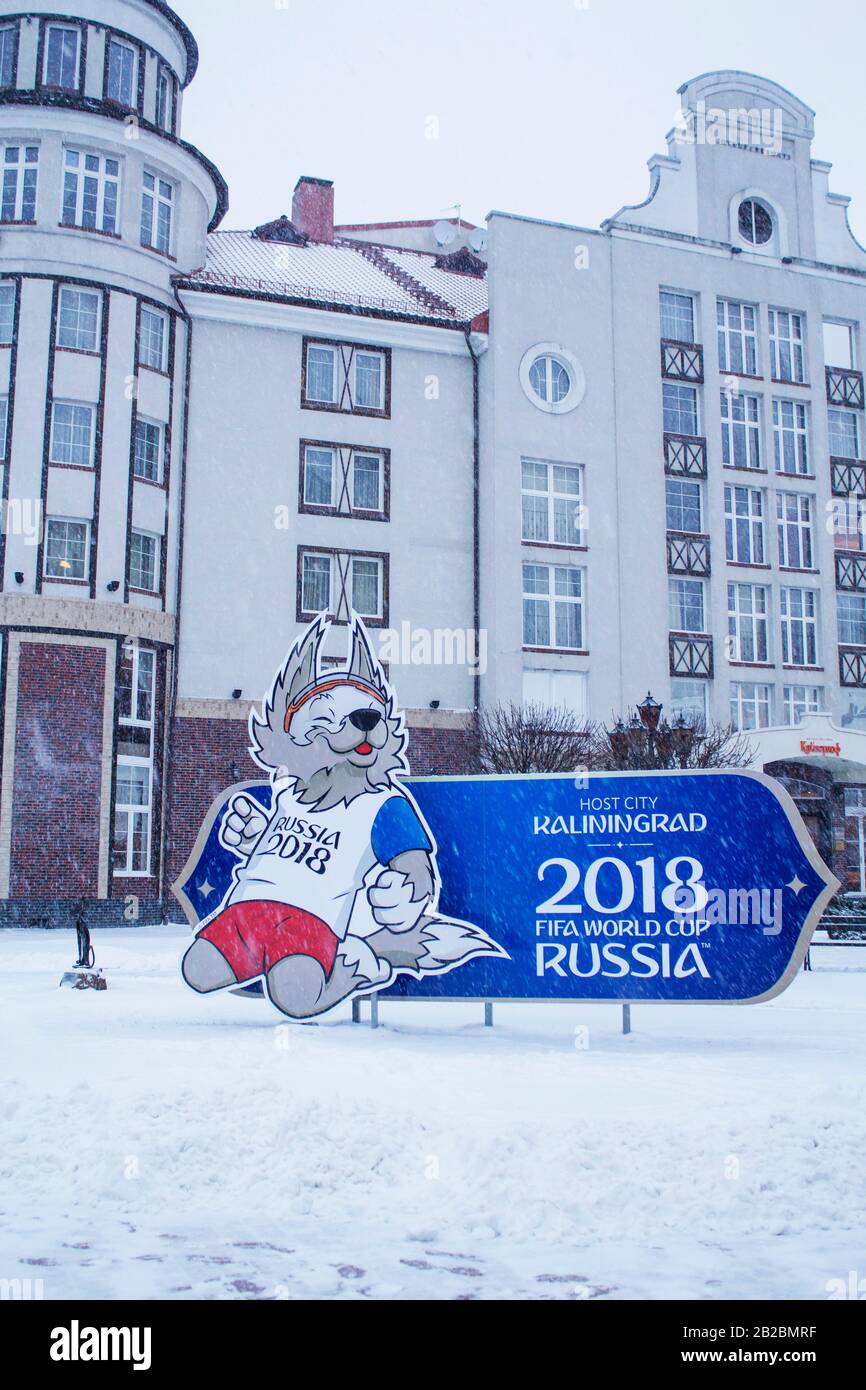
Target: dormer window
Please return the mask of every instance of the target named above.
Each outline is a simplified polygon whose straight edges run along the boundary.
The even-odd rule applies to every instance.
[[[44,55],[43,86],[68,91],[77,91],[79,87],[81,32],[79,28],[53,24],[46,26]]]
[[[758,246],[766,245],[772,238],[774,229],[772,216],[764,204],[753,198],[741,201],[738,211],[738,229],[742,238],[750,244]]]
[[[138,54],[131,45],[116,38],[111,38],[108,45],[106,80],[106,95],[108,99],[128,108],[134,108],[137,104],[137,66]]]

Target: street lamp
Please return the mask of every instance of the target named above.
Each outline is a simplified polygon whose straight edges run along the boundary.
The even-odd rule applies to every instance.
[[[610,746],[617,764],[634,767],[668,767],[673,762],[685,768],[697,743],[701,741],[694,727],[688,724],[682,714],[678,715],[672,727],[662,719],[663,706],[648,692],[643,702],[638,705],[626,724],[621,718],[608,733]]]
[[[657,730],[663,705],[654,700],[650,692],[648,692],[646,698],[637,708],[643,727],[651,734]]]

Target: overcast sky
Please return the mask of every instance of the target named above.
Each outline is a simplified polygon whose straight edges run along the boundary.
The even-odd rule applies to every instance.
[[[338,222],[436,218],[458,201],[469,220],[480,222],[491,208],[593,226],[624,204],[639,201],[648,193],[647,157],[663,146],[679,105],[675,90],[683,81],[708,70],[733,66],[774,78],[817,111],[814,155],[833,162],[832,190],[852,195],[851,224],[866,244],[866,119],[866,5],[863,0],[718,0],[383,0],[173,0],[201,45],[201,68],[186,97],[183,134],[213,159],[229,182],[231,207],[225,227],[250,227],[290,209],[292,189],[299,173],[334,179]]]

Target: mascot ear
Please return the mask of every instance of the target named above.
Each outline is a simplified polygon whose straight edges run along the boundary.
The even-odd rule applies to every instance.
[[[371,649],[366,631],[359,617],[353,616],[351,631],[349,665],[349,674],[358,678],[379,689],[384,689],[384,679],[382,670]]]
[[[287,705],[291,704],[300,691],[315,680],[318,674],[318,655],[327,627],[326,621],[321,616],[313,622],[299,641],[290,657],[287,669]]]

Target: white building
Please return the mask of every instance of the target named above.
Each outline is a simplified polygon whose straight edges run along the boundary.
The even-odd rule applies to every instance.
[[[866,492],[860,360],[866,262],[823,164],[811,160],[812,112],[775,83],[735,73],[710,73],[681,90],[685,120],[651,164],[651,196],[593,230],[492,213],[486,231],[461,224],[335,225],[332,184],[303,176],[289,201],[275,190],[256,230],[219,231],[228,193],[215,166],[180,138],[182,95],[198,64],[194,38],[162,0],[79,0],[72,18],[0,1],[0,437],[2,443],[0,921],[66,921],[68,899],[88,898],[95,921],[157,914],[213,794],[247,772],[246,716],[288,643],[314,612],[328,606],[337,621],[333,658],[351,605],[377,630],[409,718],[415,771],[447,772],[467,766],[478,701],[541,699],[606,719],[652,688],[671,710],[759,727],[760,756],[789,778],[826,854],[863,878],[860,708],[866,688],[866,559],[856,511]]]

